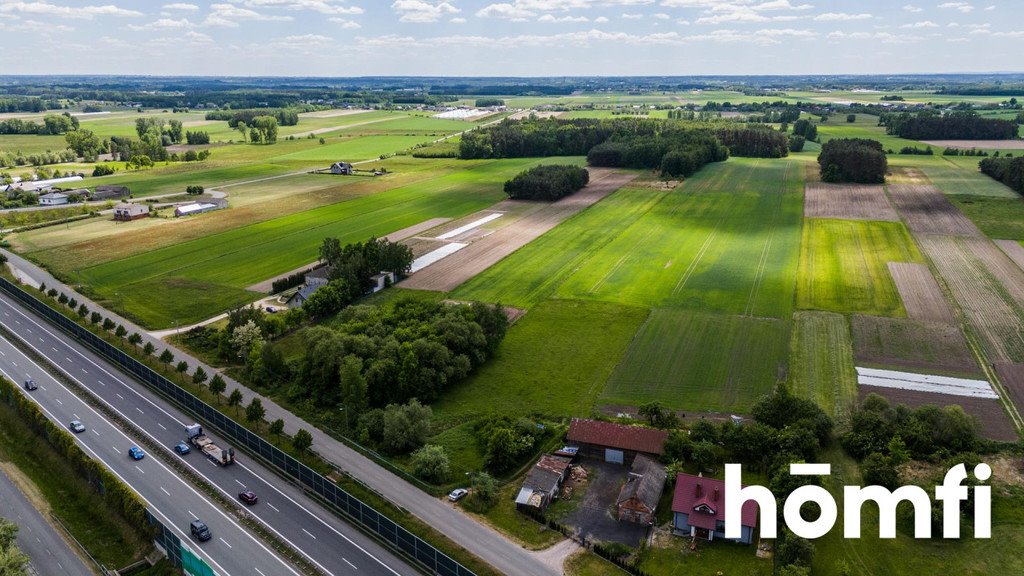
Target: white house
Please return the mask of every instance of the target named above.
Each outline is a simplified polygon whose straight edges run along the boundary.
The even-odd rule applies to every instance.
[[[47,206],[68,204],[68,195],[60,192],[52,192],[39,196],[39,204]]]

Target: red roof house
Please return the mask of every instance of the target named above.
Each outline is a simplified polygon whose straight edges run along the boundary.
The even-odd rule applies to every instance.
[[[705,477],[681,473],[677,476],[672,505],[674,531],[678,534],[712,540],[716,538],[725,539],[725,490],[724,481]],[[748,501],[743,504],[741,513],[742,535],[738,541],[749,545],[753,540],[753,533],[757,520],[757,503],[752,501]]]
[[[631,426],[595,420],[574,418],[571,422],[567,438],[569,443],[578,445],[584,455],[601,458],[605,461],[629,465],[638,453],[656,457],[664,452],[664,443],[668,435],[666,431],[636,426]]]

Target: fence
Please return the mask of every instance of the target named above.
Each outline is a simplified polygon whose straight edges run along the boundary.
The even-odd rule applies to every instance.
[[[4,278],[0,278],[0,289],[7,293],[147,386],[171,400],[180,408],[193,415],[208,427],[216,430],[234,445],[256,454],[307,489],[311,491],[401,553],[414,559],[438,576],[476,576],[473,572],[428,543],[345,491],[326,478],[158,373]]]

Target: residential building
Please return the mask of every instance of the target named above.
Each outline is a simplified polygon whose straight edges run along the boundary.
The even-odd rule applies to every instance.
[[[656,458],[664,452],[664,442],[668,435],[666,431],[637,426],[630,426],[609,422],[578,418],[574,418],[571,422],[567,438],[570,443],[579,447],[580,454],[587,457],[602,459],[607,462],[630,465],[639,453]]]
[[[148,217],[150,212],[150,207],[144,204],[128,203],[123,203],[114,206],[114,220],[119,221],[129,221]]]
[[[681,473],[677,475],[672,505],[673,517],[673,532],[678,535],[699,538],[704,540],[725,539],[725,514],[724,481]],[[736,542],[751,544],[754,538],[754,530],[757,520],[757,504],[753,501],[748,501],[743,504],[741,515],[742,535]]]
[[[68,204],[69,196],[61,192],[51,192],[39,196],[39,201],[40,205],[48,206]]]
[[[352,164],[345,162],[336,162],[331,165],[330,169],[332,174],[349,175],[353,174],[354,170]]]

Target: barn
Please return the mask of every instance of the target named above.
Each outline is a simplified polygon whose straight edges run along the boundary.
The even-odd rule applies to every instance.
[[[571,423],[567,437],[569,443],[579,447],[579,452],[582,456],[599,459],[613,463],[631,465],[638,454],[643,454],[656,459],[664,452],[664,442],[668,435],[666,431],[636,426],[630,426],[609,422],[578,418],[574,418]]]
[[[678,535],[706,540],[725,539],[725,514],[724,481],[681,473],[677,477],[672,503],[673,519],[673,532]],[[752,544],[757,518],[757,503],[751,500],[744,503],[741,511],[742,536],[736,542],[747,544]]]
[[[626,483],[622,486],[617,502],[617,512],[619,521],[626,521],[649,526],[655,523],[655,512],[663,490],[666,477],[665,467],[659,462],[641,454],[635,457]]]
[[[566,476],[571,462],[571,458],[549,455],[545,454],[535,465],[527,476],[515,500],[517,507],[530,507],[542,510],[546,508],[557,495]]]
[[[129,221],[148,217],[150,210],[149,205],[129,203],[124,203],[114,206],[114,220],[119,221]]]

